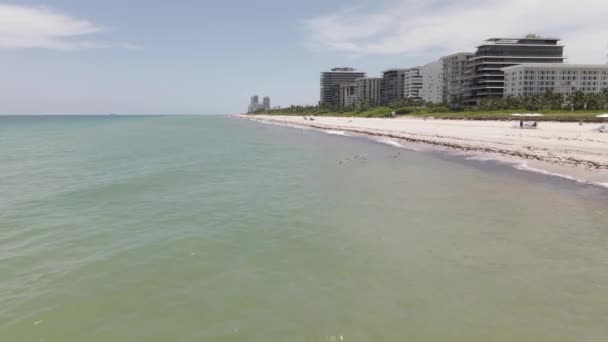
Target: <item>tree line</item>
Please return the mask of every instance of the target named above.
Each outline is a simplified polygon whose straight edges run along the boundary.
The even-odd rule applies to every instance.
[[[473,111],[519,110],[526,111],[572,111],[595,110],[608,110],[608,89],[595,93],[586,93],[580,90],[568,95],[554,92],[550,90],[542,94],[516,97],[490,97],[479,100],[477,106],[466,108],[458,104],[449,105],[445,103],[433,103],[428,101],[404,98],[387,105],[380,105],[372,103],[363,103],[357,106],[342,107],[338,106],[319,105],[309,106],[294,106],[266,111],[261,110],[255,114],[288,114],[313,115],[353,113],[389,114],[393,112],[398,115],[409,114],[414,114],[418,112],[433,113],[440,113],[459,112],[464,110]]]

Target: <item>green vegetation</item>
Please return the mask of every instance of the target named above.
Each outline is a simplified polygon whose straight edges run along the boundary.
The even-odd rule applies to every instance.
[[[364,117],[370,118],[375,117],[380,118],[391,117],[393,112],[398,116],[432,117],[448,119],[477,119],[481,120],[488,119],[512,119],[511,114],[531,112],[545,114],[540,120],[575,121],[600,121],[595,117],[599,114],[608,112],[608,89],[604,89],[602,92],[586,94],[580,91],[568,96],[549,91],[544,94],[535,96],[502,98],[494,98],[482,99],[477,106],[465,109],[457,107],[451,108],[444,104],[436,104],[419,100],[405,99],[387,106],[376,106],[369,104],[363,104],[357,108],[353,107],[347,108],[311,106],[296,106],[268,111],[261,111],[254,114],[281,115]]]

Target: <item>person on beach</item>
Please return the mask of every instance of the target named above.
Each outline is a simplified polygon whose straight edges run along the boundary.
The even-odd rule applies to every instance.
[[[520,119],[520,128],[523,128],[524,127],[524,123],[523,119]]]

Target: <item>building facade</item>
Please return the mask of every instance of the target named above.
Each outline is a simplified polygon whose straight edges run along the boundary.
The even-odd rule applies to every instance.
[[[342,84],[334,85],[333,98],[333,102],[337,104],[340,108],[353,107],[355,104],[355,83],[348,83],[346,84]]]
[[[404,87],[405,75],[408,69],[390,69],[382,72],[381,91],[381,104],[389,104],[398,101],[404,97]]]
[[[423,85],[423,80],[421,72],[422,68],[420,67],[416,67],[412,68],[406,69],[404,80],[404,97],[417,100],[421,99],[421,92]]]
[[[434,103],[443,103],[444,74],[443,71],[443,62],[439,60],[425,65],[421,67],[422,87],[420,90],[420,96],[422,100],[428,101]]]
[[[465,73],[469,59],[473,57],[474,53],[463,52],[441,57],[443,78],[442,101],[453,107],[458,107],[462,106],[463,100],[462,96],[465,88]]]
[[[551,64],[524,64],[503,68],[502,70],[505,76],[505,86],[504,97],[515,97],[537,95],[541,95],[548,91],[569,95],[575,92],[580,91],[587,93],[598,93],[604,89],[608,89],[608,65],[574,65],[549,63]]]
[[[248,108],[248,113],[253,113],[259,110],[260,106],[259,101],[259,96],[256,95],[252,95],[250,99],[250,104]]]
[[[355,106],[360,106],[366,104],[372,105],[376,105],[380,103],[380,90],[382,78],[372,77],[367,77],[355,80]]]
[[[271,101],[270,97],[264,97],[263,100],[263,107],[265,111],[267,111],[271,109]]]
[[[320,84],[320,106],[340,106],[339,96],[336,96],[336,89],[340,90],[340,85],[355,85],[355,80],[366,77],[366,73],[362,72],[358,72],[352,68],[335,68],[330,71],[321,73]]]
[[[405,98],[417,99],[421,99],[420,94],[422,87],[421,67],[413,67],[415,68],[397,69],[390,69],[383,72],[381,84],[381,104],[390,104]]]
[[[528,35],[523,38],[491,38],[477,48],[475,55],[468,60],[466,73],[467,82],[464,93],[464,101],[466,105],[476,105],[480,99],[491,97],[502,97],[504,93],[504,75],[502,69],[514,65],[532,63],[563,63],[565,59],[563,55],[563,46],[559,44],[560,38],[546,38],[535,35]]]

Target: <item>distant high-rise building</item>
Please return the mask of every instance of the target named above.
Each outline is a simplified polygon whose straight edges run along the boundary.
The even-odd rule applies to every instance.
[[[355,80],[355,105],[360,106],[364,104],[375,105],[379,104],[380,100],[380,90],[382,78],[375,77],[367,77]]]
[[[267,111],[271,109],[271,106],[270,97],[264,97],[263,99],[263,103],[259,103],[259,96],[254,94],[251,98],[249,107],[248,108],[248,113],[255,113],[263,110]]]
[[[390,69],[383,72],[381,87],[381,104],[390,104],[405,98],[420,99],[420,91],[422,87],[422,77],[420,74],[420,67],[412,67],[414,68],[398,69]]]
[[[440,60],[427,64],[421,67],[420,72],[422,79],[422,87],[420,90],[420,96],[423,100],[435,103],[439,103],[443,102],[443,90],[444,84],[443,64],[441,60]]]
[[[421,72],[421,67],[415,67],[413,68],[406,69],[404,80],[404,97],[412,99],[422,99],[420,94],[422,87],[423,83]]]
[[[271,101],[270,97],[264,97],[263,100],[263,107],[265,111],[267,111],[271,109]]]
[[[335,68],[330,71],[321,73],[320,82],[320,106],[340,106],[339,96],[336,96],[336,86],[345,85],[355,85],[355,80],[366,76],[365,72],[358,72],[352,68]]]
[[[404,97],[404,84],[405,74],[408,69],[391,69],[383,71],[382,75],[381,90],[381,104],[389,104],[398,101]]]
[[[474,56],[474,53],[465,52],[461,52],[442,57],[441,59],[442,63],[443,82],[442,101],[452,106],[458,107],[462,106],[463,98],[462,98],[465,85],[465,72],[466,74],[468,60]]]
[[[480,99],[491,97],[502,97],[504,93],[504,75],[502,68],[520,64],[535,63],[563,63],[565,58],[563,55],[564,47],[559,44],[560,39],[542,37],[532,34],[522,38],[491,38],[477,48],[477,51],[467,64],[467,85],[464,95],[466,105],[476,105]]]

